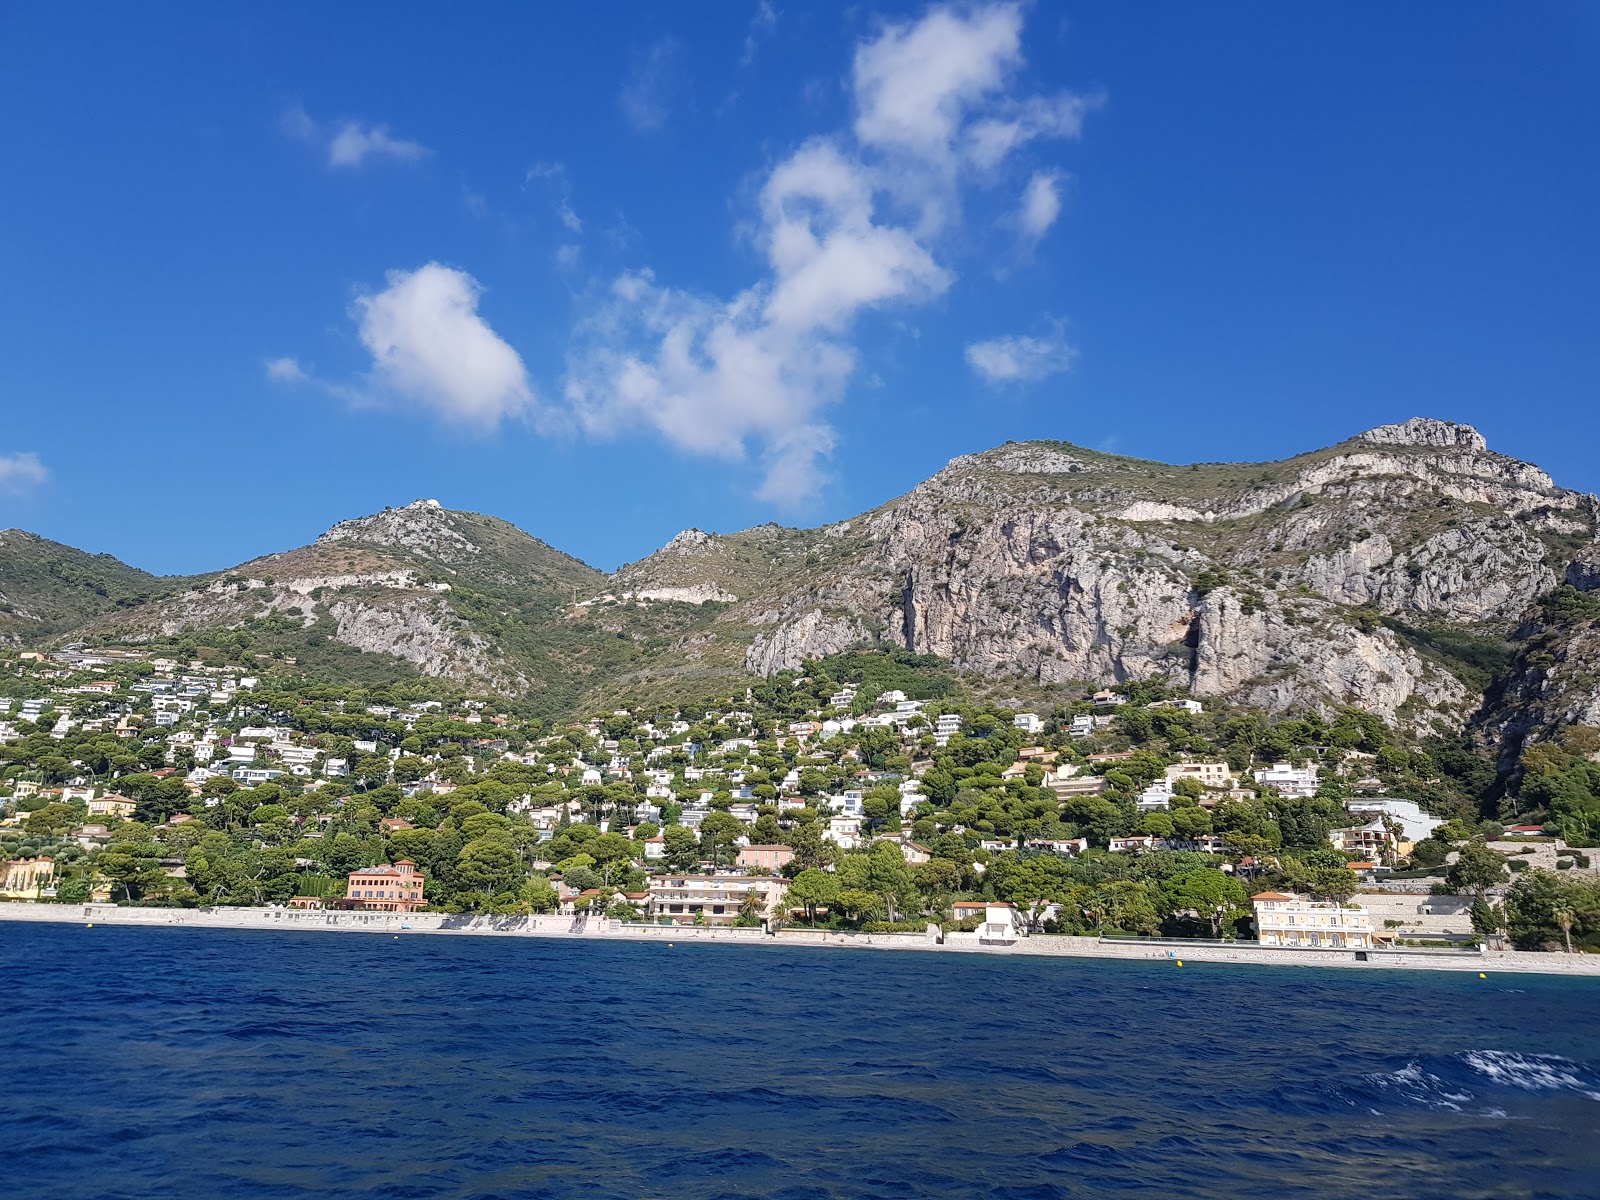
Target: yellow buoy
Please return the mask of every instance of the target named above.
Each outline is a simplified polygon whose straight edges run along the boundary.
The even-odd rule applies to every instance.
[[[1478,977],[1481,979],[1485,979],[1487,974],[1481,973],[1480,972]]]
[[[1177,966],[1182,967],[1184,964],[1182,960],[1177,960]]]
[[[93,928],[93,924],[94,923],[90,922],[86,924],[86,928]]]

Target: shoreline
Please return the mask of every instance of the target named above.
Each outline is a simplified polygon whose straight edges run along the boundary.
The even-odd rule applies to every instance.
[[[1381,970],[1432,970],[1600,977],[1600,955],[1504,951],[1375,950],[1359,961],[1354,950],[1261,947],[1250,943],[1205,944],[1104,941],[1095,937],[1036,935],[1005,942],[981,942],[976,934],[948,934],[941,940],[929,934],[901,933],[875,934],[794,928],[771,934],[756,928],[629,925],[608,919],[553,916],[501,917],[438,913],[393,914],[259,908],[178,909],[125,907],[98,904],[66,905],[15,902],[0,904],[0,922],[17,921],[299,932],[529,937],[602,941],[682,942],[807,947],[849,950],[893,950],[944,953],[1214,963],[1238,965],[1336,967]]]

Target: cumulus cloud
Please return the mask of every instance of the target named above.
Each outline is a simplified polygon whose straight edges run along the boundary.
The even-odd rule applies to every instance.
[[[325,153],[329,167],[348,169],[358,168],[370,162],[383,161],[406,163],[418,161],[431,152],[419,142],[394,136],[387,126],[351,119],[328,123],[315,121],[303,108],[297,106],[286,113],[282,123],[285,132],[296,139],[315,146]]]
[[[820,488],[836,438],[825,411],[844,396],[857,366],[853,330],[866,313],[928,303],[949,290],[955,276],[938,258],[940,229],[959,208],[959,192],[969,184],[986,185],[1014,151],[1035,138],[1075,136],[1089,102],[1073,96],[1015,96],[1014,77],[1021,64],[1021,7],[1006,3],[959,8],[936,7],[919,19],[884,25],[855,51],[852,81],[855,115],[851,131],[812,138],[771,168],[759,189],[752,237],[765,259],[765,271],[731,300],[674,288],[644,270],[620,276],[579,332],[569,359],[564,398],[579,429],[595,437],[654,431],[685,451],[733,460],[754,458],[765,472],[758,495],[778,504],[800,505]],[[968,352],[1002,378],[1039,378],[1071,361],[1067,348],[1027,338],[984,343]],[[1054,175],[1044,171],[1030,187],[1029,228],[1046,229],[1060,211]]]
[[[1043,337],[1019,335],[1002,336],[968,345],[964,354],[969,365],[986,383],[998,385],[1033,382],[1068,371],[1077,354],[1065,341],[1058,329]]]
[[[919,21],[889,24],[876,39],[857,48],[852,76],[857,106],[855,134],[863,145],[906,151],[922,159],[947,159],[974,103],[1000,90],[1008,74],[1019,64],[1022,15],[1018,5],[1002,4],[964,11],[937,7]]]
[[[363,344],[372,356],[372,390],[422,406],[448,422],[486,433],[504,419],[527,415],[535,406],[535,397],[521,357],[490,327],[477,310],[482,289],[472,275],[434,262],[410,272],[390,271],[384,291],[359,297],[351,310]]]
[[[11,454],[0,454],[0,492],[19,494],[46,483],[49,478],[49,472],[35,452],[20,452]]]
[[[268,360],[265,364],[265,371],[269,380],[277,383],[290,384],[300,384],[310,381],[310,376],[302,367],[296,358],[289,355]]]
[[[635,54],[619,95],[619,105],[625,118],[640,132],[652,132],[664,127],[670,113],[672,95],[680,85],[682,74],[680,45],[674,38],[663,38],[646,49]]]
[[[1034,174],[1025,188],[1016,218],[1018,226],[1027,238],[1035,240],[1043,236],[1056,221],[1061,211],[1061,201],[1059,191],[1059,177],[1055,172],[1042,171]]]

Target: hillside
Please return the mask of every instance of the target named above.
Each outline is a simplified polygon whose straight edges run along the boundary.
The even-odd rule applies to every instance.
[[[94,555],[15,529],[0,531],[0,643],[23,645],[37,643],[82,625],[97,615],[141,602],[162,590],[168,582],[123,563],[109,555]]]
[[[1277,463],[1174,465],[1095,452],[1063,442],[1012,443],[958,459],[912,491],[853,519],[810,531],[770,525],[723,535],[688,529],[655,553],[608,576],[502,521],[424,501],[339,524],[304,548],[255,560],[143,605],[120,593],[88,609],[75,637],[120,640],[230,637],[320,670],[417,673],[507,692],[550,714],[632,698],[691,698],[863,643],[899,646],[1020,691],[1150,678],[1274,711],[1359,705],[1397,724],[1522,728],[1521,718],[1482,713],[1485,693],[1508,662],[1524,663],[1536,601],[1565,579],[1580,593],[1600,585],[1600,501],[1559,487],[1540,469],[1493,452],[1470,426],[1417,418]],[[1600,694],[1587,670],[1562,685],[1563,712],[1586,712],[1583,697]],[[1529,703],[1529,687],[1500,680],[1493,695]],[[68,612],[37,637],[59,636],[73,625]]]
[[[913,491],[851,521],[787,537],[770,579],[729,570],[742,536],[683,539],[623,572],[630,588],[716,586],[740,594],[721,622],[757,630],[745,656],[750,671],[767,673],[866,640],[944,656],[964,671],[1053,683],[1161,677],[1201,695],[1226,695],[1268,709],[1356,704],[1399,722],[1462,724],[1478,705],[1489,666],[1510,655],[1509,637],[1533,603],[1594,549],[1598,521],[1595,498],[1561,489],[1535,467],[1492,453],[1471,427],[1415,419],[1278,463],[1175,466],[1094,452],[1064,443],[1017,443],[958,459]]]

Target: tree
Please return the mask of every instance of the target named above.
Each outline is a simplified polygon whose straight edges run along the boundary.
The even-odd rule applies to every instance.
[[[1037,929],[1042,911],[1052,902],[1060,903],[1067,899],[1074,885],[1070,865],[1064,860],[1053,855],[1042,854],[1018,859],[1002,859],[990,868],[996,880],[995,889],[999,896],[1015,905],[1023,913],[1031,931]]]
[[[841,888],[868,891],[881,899],[891,921],[897,920],[897,910],[915,905],[917,894],[914,879],[904,859],[903,851],[896,843],[883,841],[873,844],[865,854],[850,854],[839,864],[838,872]]]
[[[1446,883],[1458,893],[1469,893],[1481,898],[1489,887],[1502,882],[1509,876],[1503,858],[1487,846],[1486,842],[1482,837],[1473,839],[1460,850],[1457,860],[1446,871]]]
[[[1233,876],[1212,868],[1201,868],[1176,877],[1168,882],[1163,889],[1172,911],[1191,910],[1210,923],[1212,937],[1219,937],[1223,922],[1229,923],[1249,913],[1245,889]]]
[[[520,899],[534,912],[541,913],[553,911],[559,904],[559,894],[545,875],[533,875],[523,884],[519,892]]]
[[[1549,870],[1533,869],[1520,874],[1506,896],[1504,907],[1508,935],[1517,949],[1538,950],[1557,944],[1572,947],[1575,936],[1581,942],[1600,932],[1600,885],[1566,880]]]
[[[962,869],[958,863],[945,858],[935,858],[912,868],[913,879],[928,908],[937,908],[942,898],[957,890],[962,879]]]
[[[1470,910],[1471,921],[1474,932],[1485,938],[1496,938],[1505,929],[1505,919],[1503,910],[1491,903],[1485,896],[1479,895],[1473,899]]]
[[[1576,913],[1570,904],[1564,903],[1552,909],[1552,917],[1561,930],[1563,935],[1566,953],[1572,954],[1571,931],[1576,919]]]
[[[766,901],[764,893],[758,888],[749,888],[741,901],[738,909],[740,921],[744,923],[758,924],[766,909]]]
[[[1117,880],[1106,883],[1095,889],[1091,899],[1092,911],[1099,915],[1104,924],[1127,932],[1153,935],[1159,931],[1159,917],[1148,886],[1142,882],[1123,880]]]
[[[736,840],[744,831],[744,823],[730,813],[713,811],[704,818],[699,828],[701,856],[721,865],[731,865],[737,855],[738,849]]]
[[[366,754],[358,758],[351,771],[352,779],[365,789],[376,788],[388,779],[390,771],[390,761],[385,754]]]
[[[864,920],[881,912],[881,898],[876,894],[863,888],[840,888],[837,897],[837,904],[847,917],[857,920]]]
[[[680,871],[691,870],[696,864],[700,856],[699,843],[694,830],[680,825],[668,825],[663,832],[664,859],[669,869]]]
[[[816,868],[808,868],[801,871],[789,884],[787,895],[789,904],[804,906],[809,922],[814,928],[817,908],[833,905],[839,894],[838,882],[835,876]]]
[[[29,834],[57,835],[66,833],[77,825],[80,820],[79,810],[75,805],[59,802],[52,802],[29,814],[24,823],[25,828]]]

